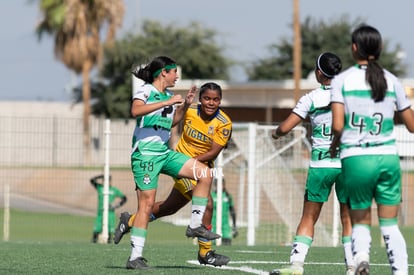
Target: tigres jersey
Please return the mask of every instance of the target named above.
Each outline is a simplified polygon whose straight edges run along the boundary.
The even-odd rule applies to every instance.
[[[226,145],[230,138],[232,129],[232,122],[228,115],[219,108],[211,120],[205,121],[200,117],[200,105],[191,105],[185,114],[184,121],[183,132],[177,146],[176,150],[192,157],[195,157],[209,151],[213,142],[214,142],[222,146]]]

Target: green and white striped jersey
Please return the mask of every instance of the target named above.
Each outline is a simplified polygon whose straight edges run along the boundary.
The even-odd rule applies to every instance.
[[[133,148],[132,151],[138,150],[145,155],[159,155],[164,154],[170,151],[168,144],[170,137],[174,114],[176,107],[172,105],[154,111],[148,114],[136,118],[136,125],[133,136],[132,143]],[[133,99],[141,100],[148,104],[154,103],[167,100],[173,96],[172,92],[168,90],[164,92],[160,92],[151,84],[145,84],[141,86],[134,92]]]
[[[302,96],[295,107],[292,112],[293,112],[305,120],[308,115],[312,126],[312,133],[311,137],[312,141],[312,154],[310,163],[310,167],[325,167],[340,168],[341,166],[339,158],[330,158],[329,149],[333,138],[331,129],[332,123],[332,115],[330,105],[330,86],[322,86]]]
[[[399,80],[392,74],[384,69],[384,73],[388,86],[384,100],[380,102],[376,102],[372,99],[370,87],[366,80],[366,66],[355,65],[335,77],[332,82],[332,91],[331,102],[343,103],[345,111],[344,123],[344,127],[341,139],[341,158],[358,155],[397,154],[397,149],[393,132],[394,124],[394,114],[395,110],[400,111],[410,108],[411,104],[407,97],[403,87]]]

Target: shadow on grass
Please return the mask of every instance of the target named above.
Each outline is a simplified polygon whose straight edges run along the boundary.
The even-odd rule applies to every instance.
[[[155,266],[150,266],[150,268],[145,270],[151,271],[149,270],[164,269],[172,269],[172,270],[176,269],[193,270],[200,269],[200,267],[194,266],[195,267],[188,266],[176,265],[172,266],[162,265],[157,265]],[[128,269],[124,266],[105,266],[105,268],[110,269],[119,269],[126,270]]]

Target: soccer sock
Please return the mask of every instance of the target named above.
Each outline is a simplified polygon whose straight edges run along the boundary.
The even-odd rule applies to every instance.
[[[346,267],[355,267],[355,263],[353,257],[352,251],[352,247],[351,236],[343,236],[342,238],[342,242],[344,250],[345,262]]]
[[[212,251],[212,241],[201,238],[198,238],[199,249],[199,253],[203,258],[211,249]]]
[[[370,226],[365,224],[356,224],[353,226],[352,233],[352,247],[354,258],[354,259],[356,266],[360,264],[363,260],[369,262],[370,249],[371,245],[371,241]]]
[[[303,266],[304,264],[305,259],[309,249],[313,241],[312,237],[306,236],[295,236],[291,252],[290,261],[291,265],[298,265]]]
[[[212,250],[212,242],[213,241],[198,237],[199,250],[199,254],[203,257],[207,254],[208,251]],[[212,226],[210,225],[206,227],[208,228],[207,229],[211,230]]]
[[[388,259],[393,271],[399,271],[404,274],[408,274],[408,257],[407,252],[406,243],[403,236],[400,231],[398,225],[398,219],[396,218],[387,219],[383,218],[379,218],[379,223],[382,235],[384,240],[387,253]]]
[[[192,199],[192,211],[190,224],[190,228],[195,228],[199,227],[202,223],[202,219],[205,211],[208,200],[208,198],[205,198],[193,196]]]
[[[133,226],[136,215],[136,213],[135,213],[131,215],[128,221],[128,225],[131,229]]]
[[[131,237],[131,246],[132,248],[131,252],[130,261],[134,260],[139,257],[142,257],[144,245],[146,239],[147,231],[148,230],[140,228],[134,227],[132,228]]]

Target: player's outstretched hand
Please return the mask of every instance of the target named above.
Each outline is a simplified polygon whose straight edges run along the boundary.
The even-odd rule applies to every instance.
[[[194,101],[195,96],[197,89],[198,88],[194,85],[193,84],[187,93],[186,97],[185,98],[185,103],[189,105]]]

